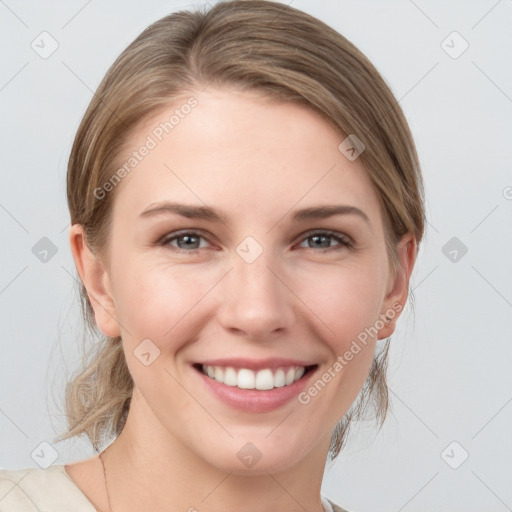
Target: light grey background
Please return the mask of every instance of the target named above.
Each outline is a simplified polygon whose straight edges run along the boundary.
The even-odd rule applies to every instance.
[[[400,101],[415,135],[426,183],[429,227],[412,283],[416,300],[415,316],[406,311],[393,338],[389,376],[393,410],[379,434],[370,422],[360,424],[334,466],[328,462],[323,492],[341,505],[358,512],[473,511],[512,511],[512,437],[509,432],[512,418],[511,270],[512,148],[512,1],[329,1],[293,0],[291,5],[321,18],[357,45],[379,69]],[[23,1],[0,0],[0,101],[2,116],[0,139],[0,218],[2,238],[0,256],[1,365],[0,382],[0,467],[11,468],[38,467],[31,454],[63,428],[61,403],[66,375],[76,366],[81,338],[74,268],[67,241],[68,215],[65,199],[66,162],[77,125],[97,85],[116,56],[146,25],[175,10],[200,5],[185,1]],[[55,444],[56,463],[65,463],[94,455],[85,439]],[[45,236],[58,251],[44,263],[31,250]],[[56,51],[44,60],[33,48],[48,52],[52,43],[42,32],[46,31],[59,43]],[[466,42],[470,47],[458,57]]]

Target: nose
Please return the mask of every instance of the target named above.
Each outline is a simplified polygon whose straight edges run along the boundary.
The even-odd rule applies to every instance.
[[[278,335],[282,334],[292,326],[295,318],[294,305],[294,296],[288,285],[286,277],[277,262],[264,251],[254,262],[248,263],[236,254],[233,259],[233,267],[224,280],[220,305],[217,313],[219,321],[223,328],[235,334],[242,335],[254,341],[271,341]]]

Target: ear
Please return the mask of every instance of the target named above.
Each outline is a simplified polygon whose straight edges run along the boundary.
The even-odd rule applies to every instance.
[[[87,245],[83,226],[79,224],[73,224],[70,229],[70,244],[73,257],[77,270],[86,289],[90,301],[94,311],[95,320],[98,327],[106,336],[112,337],[116,337],[120,336],[120,330],[118,322],[116,318],[114,301],[112,295],[109,275],[103,263],[92,252]]]
[[[397,254],[399,262],[399,267],[394,275],[390,275],[386,296],[383,303],[380,318],[385,325],[381,330],[379,328],[378,339],[382,339],[390,337],[393,333],[398,319],[405,306],[408,297],[410,277],[416,260],[417,252],[417,243],[415,237],[411,234],[407,234],[399,242],[397,248]]]

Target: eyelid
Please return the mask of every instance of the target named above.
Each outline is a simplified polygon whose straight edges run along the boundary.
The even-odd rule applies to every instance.
[[[206,240],[211,244],[210,239],[212,235],[206,233],[199,229],[191,228],[171,232],[166,234],[159,239],[156,243],[159,245],[165,245],[172,241],[181,236],[187,235],[191,235],[195,236],[200,237]],[[190,251],[184,251],[187,252],[192,252]]]
[[[304,242],[310,237],[317,235],[326,235],[338,240],[338,245],[326,248],[304,247],[318,253],[320,248],[325,252],[329,252],[354,247],[354,242],[351,237],[342,232],[326,229],[317,228],[312,230],[306,231],[298,236],[294,245]],[[201,249],[207,249],[209,248],[201,247],[189,250],[169,245],[170,243],[180,237],[186,235],[190,235],[205,239],[211,245],[210,238],[214,236],[199,229],[189,228],[168,233],[162,237],[157,241],[157,245],[172,247],[175,252],[193,254],[197,252]]]
[[[332,238],[337,238],[345,245],[349,246],[353,246],[354,242],[352,238],[345,233],[333,230],[317,228],[317,229],[310,230],[303,233],[297,238],[300,242],[312,236],[317,235],[326,235],[334,237]]]

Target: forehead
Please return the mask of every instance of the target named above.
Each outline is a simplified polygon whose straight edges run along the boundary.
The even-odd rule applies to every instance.
[[[337,149],[345,136],[313,110],[293,103],[268,101],[255,91],[209,90],[205,92],[197,92],[184,95],[137,126],[127,141],[126,150],[120,157],[119,165],[127,164],[131,159],[130,171],[116,188],[115,207],[140,212],[150,203],[172,199],[196,204],[201,203],[227,210],[235,210],[238,216],[253,215],[257,211],[260,218],[285,212],[297,205],[301,207],[322,203],[339,204],[344,203],[365,208],[369,216],[380,216],[377,196],[361,160],[350,161]]]

